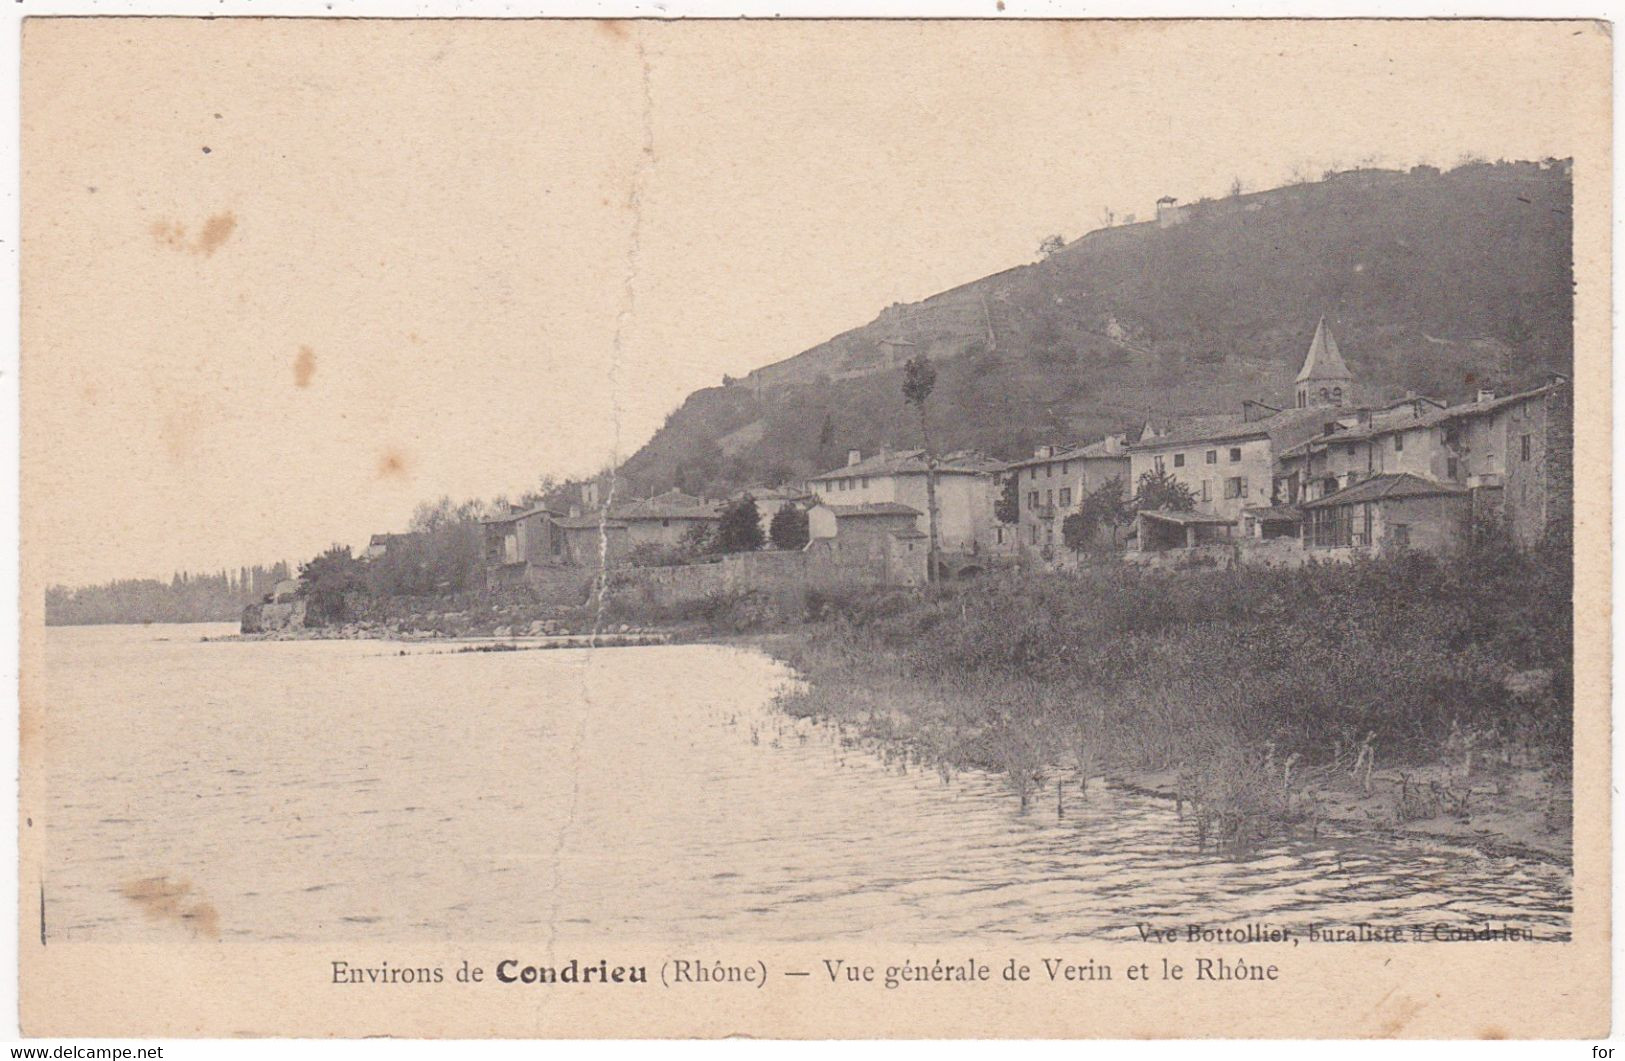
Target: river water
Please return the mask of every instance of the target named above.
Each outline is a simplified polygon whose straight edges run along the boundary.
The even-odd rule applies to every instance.
[[[1571,883],[1567,868],[1421,843],[1328,838],[1279,844],[1233,856],[1202,850],[1167,802],[1095,786],[1057,821],[1052,796],[1024,816],[998,778],[964,773],[950,782],[843,740],[831,726],[786,717],[771,704],[788,673],[759,653],[713,645],[458,654],[455,645],[349,641],[201,643],[231,626],[53,627],[47,633],[47,919],[51,939],[136,943],[206,935],[245,941],[609,939],[679,944],[731,940],[948,942],[970,937],[1039,942],[1078,938],[1137,938],[1137,923],[1515,925],[1546,939],[1567,939]]]

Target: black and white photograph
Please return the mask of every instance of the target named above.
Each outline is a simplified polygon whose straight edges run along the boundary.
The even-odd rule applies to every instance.
[[[1590,21],[998,21],[969,21],[30,18],[22,25],[21,984],[24,1035],[195,1035],[1559,1037],[1608,1033],[1608,792],[1610,27]]]

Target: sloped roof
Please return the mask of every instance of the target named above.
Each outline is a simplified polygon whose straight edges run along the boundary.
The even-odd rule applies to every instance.
[[[597,515],[555,517],[555,524],[563,529],[573,530],[602,528],[610,530],[626,528],[626,524],[613,518],[603,519]]]
[[[1466,494],[1464,487],[1423,478],[1410,473],[1401,473],[1376,476],[1301,506],[1305,510],[1388,499],[1411,497]]]
[[[650,498],[632,502],[612,509],[610,514],[613,519],[626,521],[644,521],[658,519],[714,520],[720,517],[720,505],[673,489]]]
[[[1141,510],[1138,515],[1180,525],[1216,525],[1234,523],[1231,519],[1211,514],[1192,511],[1175,511],[1160,509],[1156,510]]]
[[[1300,521],[1302,517],[1301,511],[1297,505],[1271,505],[1267,506],[1246,507],[1242,510],[1244,514],[1265,522]]]
[[[823,481],[854,476],[869,476],[926,474],[927,466],[923,448],[879,454],[811,477],[810,481]],[[1002,470],[1003,464],[976,453],[956,452],[937,457],[937,474],[985,474]]]
[[[1047,457],[1033,457],[1011,462],[1003,466],[1007,470],[1048,464],[1060,461],[1070,461],[1094,459],[1127,459],[1127,446],[1122,446],[1115,452],[1111,452],[1110,439],[1101,439],[1085,444],[1074,444],[1064,448],[1058,446],[1053,456]]]
[[[1310,380],[1352,380],[1352,374],[1343,359],[1334,336],[1322,316],[1319,321],[1307,355],[1296,381],[1300,383]]]
[[[1432,427],[1448,421],[1472,418],[1490,414],[1508,406],[1548,392],[1553,388],[1549,385],[1480,402],[1468,402],[1442,408],[1431,408],[1421,416],[1408,419],[1390,419],[1383,422],[1345,428],[1329,434],[1317,433],[1282,454],[1283,458],[1295,456],[1314,445],[1334,445],[1339,443],[1360,441],[1406,431]]]
[[[838,519],[889,516],[904,516],[917,517],[921,515],[919,510],[897,502],[871,502],[852,505],[825,505]]]
[[[1327,409],[1288,409],[1261,419],[1250,420],[1242,413],[1181,417],[1173,422],[1165,433],[1150,439],[1135,443],[1128,448],[1139,452],[1208,443],[1239,441],[1268,437],[1276,448],[1293,446],[1323,430]]]
[[[502,515],[484,518],[480,522],[484,524],[499,524],[512,522],[540,514],[556,517],[554,513],[544,505],[537,505],[525,510],[512,512]]]

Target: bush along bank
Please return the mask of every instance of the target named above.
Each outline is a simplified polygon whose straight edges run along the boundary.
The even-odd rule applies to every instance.
[[[1561,548],[1524,554],[1491,540],[1444,562],[1422,555],[1293,570],[1148,572],[1113,564],[1074,573],[1014,573],[922,592],[825,601],[825,619],[766,646],[797,669],[807,684],[781,699],[790,713],[855,723],[870,736],[902,741],[945,775],[968,766],[1002,772],[1023,808],[1054,783],[1082,787],[1101,775],[1175,799],[1204,844],[1245,844],[1287,830],[1314,832],[1327,821],[1431,835],[1566,860],[1571,830],[1572,636],[1569,556]]]

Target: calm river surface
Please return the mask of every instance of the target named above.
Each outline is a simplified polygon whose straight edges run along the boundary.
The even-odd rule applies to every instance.
[[[1570,877],[1565,868],[1426,845],[1327,840],[1281,844],[1234,858],[1200,851],[1168,803],[1095,787],[1057,822],[1052,803],[1023,817],[998,778],[966,774],[946,786],[934,772],[888,765],[865,748],[844,746],[831,728],[782,716],[770,701],[788,674],[765,656],[722,646],[689,646],[454,654],[455,645],[360,641],[201,644],[234,626],[54,627],[47,632],[48,852],[45,886],[50,938],[105,942],[175,939],[202,926],[227,940],[506,940],[555,936],[556,940],[949,942],[971,936],[1038,942],[1075,938],[1137,938],[1136,923],[1505,923],[1533,929],[1542,940],[1568,937]]]

